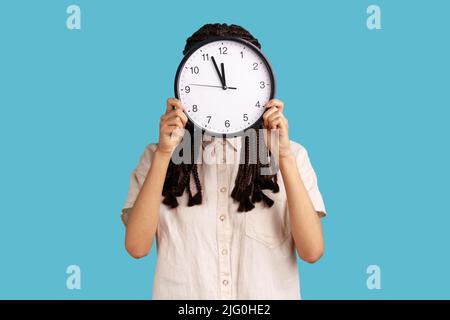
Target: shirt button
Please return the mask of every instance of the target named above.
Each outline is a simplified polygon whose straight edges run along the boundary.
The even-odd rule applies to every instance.
[[[221,193],[222,192],[224,192],[228,189],[225,187],[224,187],[220,188]]]
[[[226,255],[228,253],[227,249],[223,249],[222,251],[222,255]]]
[[[222,282],[224,286],[227,286],[228,284],[228,280],[223,280]]]
[[[225,215],[220,215],[220,220],[223,221],[225,220]]]

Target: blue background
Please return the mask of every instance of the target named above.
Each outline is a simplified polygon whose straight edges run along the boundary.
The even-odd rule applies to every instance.
[[[150,257],[137,261],[128,256],[124,248],[124,230],[119,215],[127,193],[129,177],[147,143],[157,141],[159,115],[164,111],[165,99],[173,94],[173,79],[187,37],[205,23],[223,22],[240,24],[250,30],[260,41],[275,70],[277,78],[277,97],[285,101],[291,139],[306,145],[316,171],[329,215],[323,220],[326,239],[326,255],[315,265],[300,263],[302,294],[305,299],[450,298],[450,259],[448,254],[450,213],[447,204],[449,173],[449,42],[449,1],[242,1],[228,0],[226,4],[211,5],[212,1],[46,1],[2,0],[0,4],[0,193],[1,197],[0,248],[0,298],[86,298],[150,298],[156,254],[153,247]],[[82,272],[82,290],[66,290],[66,267],[71,264],[80,265]],[[81,6],[82,30],[66,29],[66,9],[71,3]],[[380,5],[382,14],[382,30],[368,30],[366,8],[372,3]],[[380,265],[382,273],[382,290],[368,290],[366,268],[372,264]]]

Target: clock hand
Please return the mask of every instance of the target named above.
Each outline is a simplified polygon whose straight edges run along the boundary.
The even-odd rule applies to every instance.
[[[227,89],[226,80],[224,67],[224,63],[221,63],[222,78],[223,80],[223,89],[225,90]]]
[[[214,57],[212,56],[211,55],[211,60],[212,60],[217,73],[219,77],[223,88],[225,89],[224,79],[223,78],[220,72]]]
[[[207,87],[220,88],[224,89],[223,88],[222,86],[211,85],[199,84],[188,84],[191,86],[196,86]],[[236,90],[238,88],[234,87],[227,87],[227,89],[232,89]]]

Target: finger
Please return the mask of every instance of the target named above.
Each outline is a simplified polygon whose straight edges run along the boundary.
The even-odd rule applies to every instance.
[[[283,129],[284,125],[283,124],[283,120],[281,118],[277,118],[270,122],[267,127],[267,131],[270,132],[273,130],[279,129]]]
[[[188,121],[188,119],[184,111],[180,110],[179,111],[178,115],[181,120],[183,124],[183,128],[185,126]]]
[[[282,113],[278,111],[274,112],[268,116],[270,117],[267,118],[267,120],[269,123],[273,121],[275,119],[282,117]]]
[[[278,128],[286,132],[287,133],[289,128],[288,124],[288,120],[286,118],[282,113],[281,116],[281,117],[274,121],[276,121],[277,128]]]
[[[174,109],[166,111],[166,113],[162,115],[161,119],[166,119],[171,118],[175,116],[180,115],[184,112],[183,111],[179,109]]]
[[[266,110],[264,114],[263,115],[264,124],[266,125],[267,123],[268,118],[274,113],[277,112],[277,108],[272,108],[267,110]]]
[[[168,119],[164,121],[160,124],[160,128],[161,130],[166,127],[170,126],[174,126],[182,128],[184,128],[184,126],[180,118],[178,117],[173,117],[175,118]]]
[[[169,126],[165,126],[161,128],[161,132],[166,135],[170,135],[174,132],[173,131],[178,129],[180,130],[184,130],[184,128],[180,128],[179,126],[175,125],[167,125]]]
[[[161,117],[161,121],[163,122],[171,118],[175,117],[179,117],[185,126],[188,120],[186,114],[180,109],[175,109],[177,110],[173,110],[169,111]]]
[[[184,108],[182,105],[180,100],[175,98],[168,98],[166,102],[166,113],[172,110],[176,109],[180,109],[184,110]]]
[[[281,122],[281,118],[280,117],[276,117],[278,118],[275,118],[268,122],[268,124],[267,128],[269,129],[273,129],[278,128],[279,123]]]
[[[167,120],[166,121],[164,125],[167,126],[176,126],[180,128],[183,128],[184,126],[180,118],[179,117],[175,117]]]
[[[174,115],[164,117],[161,122],[161,125],[163,125],[168,122],[166,121],[171,121],[174,119],[179,119],[181,122],[182,127],[185,127],[188,120],[186,116],[187,115],[181,114],[172,114]]]
[[[278,117],[274,115],[270,122],[270,123],[269,127],[272,128],[274,127],[287,130],[288,128],[288,121],[286,117],[282,114],[280,112],[279,117]]]
[[[272,99],[266,104],[266,108],[269,109],[275,107],[276,107],[281,111],[279,112],[283,112],[284,108],[284,102],[280,100],[276,99]]]
[[[270,122],[277,118],[278,118],[282,116],[281,112],[279,112],[275,107],[272,112],[268,114],[268,115],[265,120],[265,124],[266,128],[270,127]]]
[[[277,118],[270,122],[269,128],[272,129],[274,129],[281,128],[282,122],[281,118]]]

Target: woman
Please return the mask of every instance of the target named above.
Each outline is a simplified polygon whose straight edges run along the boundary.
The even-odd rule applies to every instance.
[[[283,113],[284,105],[282,101],[274,99],[267,103],[261,128],[278,131],[279,139],[276,150],[271,146],[270,139],[265,139],[268,154],[277,155],[279,170],[272,175],[262,174],[263,168],[267,167],[258,156],[257,163],[249,163],[248,156],[251,145],[247,137],[205,139],[197,149],[193,148],[191,158],[199,154],[213,162],[175,164],[171,157],[175,149],[185,137],[184,129],[192,133],[194,129],[184,113],[184,109],[179,100],[171,98],[167,100],[167,112],[160,118],[159,143],[147,146],[136,169],[132,173],[128,198],[122,212],[122,219],[126,227],[125,249],[136,259],[148,255],[155,237],[158,251],[153,293],[153,299],[300,299],[300,291],[296,251],[301,259],[314,264],[323,254],[324,246],[320,218],[326,214],[315,173],[310,163],[307,152],[301,145],[288,139],[288,123]],[[184,54],[194,45],[212,36],[225,36],[242,38],[261,48],[259,42],[248,31],[236,25],[208,24],[199,29],[187,41]],[[239,159],[245,159],[244,163],[239,164]]]

